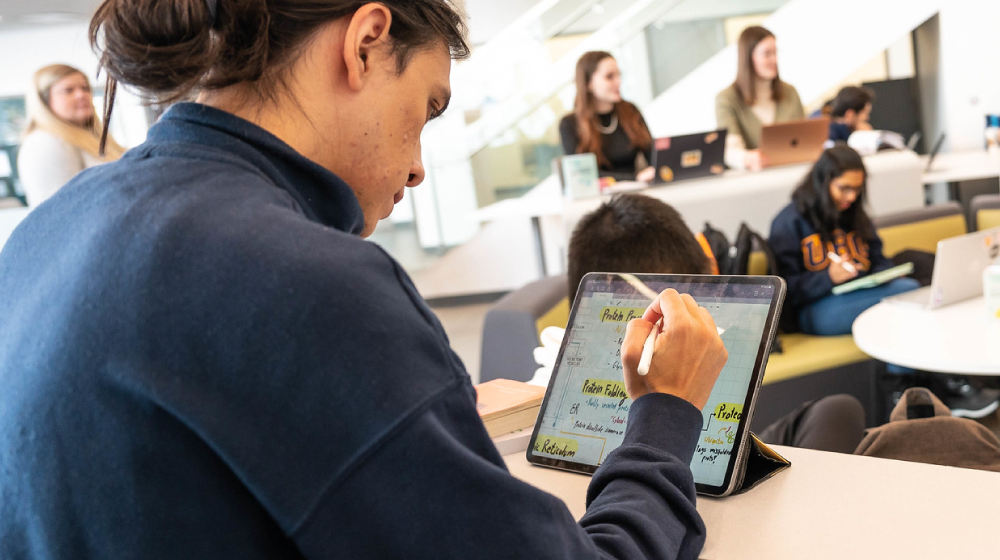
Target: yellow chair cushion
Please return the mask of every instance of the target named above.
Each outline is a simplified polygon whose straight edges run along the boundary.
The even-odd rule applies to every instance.
[[[766,254],[762,251],[752,251],[748,257],[747,272],[748,275],[763,275],[768,274],[768,264]],[[771,274],[776,274],[776,271],[770,271]]]
[[[995,227],[1000,227],[1000,209],[985,209],[983,210],[979,210],[976,215],[976,220],[979,231]]]
[[[568,322],[570,311],[570,305],[568,297],[564,298],[552,308],[536,320],[536,327],[539,337],[544,329],[550,326],[557,326],[565,329]]]
[[[780,335],[783,353],[772,353],[766,366],[763,384],[768,384],[863,361],[870,358],[854,344],[852,335],[825,337],[795,333]]]
[[[882,228],[877,232],[883,243],[883,254],[890,257],[906,249],[920,250],[935,253],[938,241],[966,233],[966,224],[963,216],[959,214]]]

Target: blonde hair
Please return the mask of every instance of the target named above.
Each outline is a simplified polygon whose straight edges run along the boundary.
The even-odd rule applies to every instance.
[[[107,140],[104,157],[100,155],[99,148],[102,131],[102,124],[95,111],[85,127],[66,122],[53,113],[48,102],[51,89],[57,82],[70,75],[79,74],[85,76],[79,69],[63,64],[53,64],[40,69],[34,74],[33,89],[26,97],[26,103],[29,120],[25,132],[25,136],[36,130],[44,130],[60,138],[74,146],[103,161],[112,161],[121,157],[125,150],[109,136]]]

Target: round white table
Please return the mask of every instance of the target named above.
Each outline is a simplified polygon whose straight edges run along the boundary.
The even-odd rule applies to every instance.
[[[984,300],[980,297],[932,310],[902,303],[882,302],[863,312],[854,322],[852,330],[855,343],[862,351],[884,362],[921,370],[945,373],[1000,376],[1000,321],[988,317]]]

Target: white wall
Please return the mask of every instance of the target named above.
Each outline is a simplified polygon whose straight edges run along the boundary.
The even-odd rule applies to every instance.
[[[776,34],[778,45],[779,66],[782,78],[796,87],[804,103],[808,105],[816,101],[844,78],[890,47],[939,10],[943,0],[910,0],[905,3],[894,0],[791,0],[764,21],[764,25]],[[697,132],[715,127],[714,95],[732,82],[736,72],[736,48],[732,44],[644,108],[646,119],[656,134],[670,135]],[[971,4],[976,0],[960,0]]]
[[[24,96],[32,86],[32,77],[36,70],[49,64],[62,63],[78,68],[86,74],[96,88],[104,85],[104,76],[97,80],[98,58],[90,48],[88,36],[88,23],[78,23],[34,28],[0,33],[0,69],[0,97]],[[110,131],[117,141],[127,147],[135,146],[144,140],[147,127],[145,113],[139,99],[123,89],[119,89]]]
[[[90,48],[87,36],[87,24],[82,23],[38,28],[29,30],[7,31],[0,34],[0,62],[0,97],[20,96],[30,89],[32,76],[38,68],[55,63],[64,63],[78,68],[89,76],[91,81],[95,81],[98,60]]]
[[[938,34],[939,38],[937,95],[938,127],[948,134],[944,150],[957,151],[983,148],[984,114],[1000,114],[1000,69],[997,64],[1000,35],[996,24],[1000,21],[1000,2],[976,0],[950,0],[940,9]]]
[[[468,18],[469,36],[470,42],[476,45],[485,43],[537,3],[537,0],[465,0],[464,7]]]

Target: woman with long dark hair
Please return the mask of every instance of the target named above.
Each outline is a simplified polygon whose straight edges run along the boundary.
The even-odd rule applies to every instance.
[[[818,335],[841,335],[850,333],[854,320],[864,311],[886,297],[918,288],[920,283],[911,278],[898,278],[882,285],[838,295],[831,294],[833,286],[893,266],[892,262],[883,255],[881,242],[864,208],[866,183],[866,173],[861,156],[845,144],[839,143],[823,153],[808,175],[793,193],[791,204],[781,211],[772,224],[769,243],[777,258],[778,271],[788,284],[786,306],[804,333]],[[980,418],[997,410],[1000,391],[980,386],[961,376],[935,374],[920,383],[931,382],[954,415],[972,418]],[[906,388],[918,382],[911,369],[889,364],[888,369],[892,375],[883,380],[885,394],[890,396],[892,406]]]
[[[758,170],[768,163],[762,159],[759,149],[762,126],[806,118],[799,95],[794,87],[780,79],[778,72],[776,38],[771,32],[760,26],[746,28],[741,34],[738,43],[738,63],[736,80],[716,96],[717,126],[728,130],[726,153],[726,163],[732,168]]]
[[[910,278],[900,278],[874,288],[857,290],[840,296],[831,293],[834,286],[893,266],[893,262],[882,254],[882,244],[864,207],[867,174],[861,156],[845,144],[838,144],[825,151],[792,195],[792,203],[782,210],[772,223],[769,241],[777,259],[779,273],[788,283],[786,306],[797,320],[803,332],[818,335],[850,334],[854,319],[862,312],[887,296],[918,288],[920,283]]]
[[[641,114],[636,106],[622,99],[620,91],[621,75],[617,62],[611,54],[603,51],[586,52],[579,60],[576,69],[576,84],[577,90],[573,112],[562,119],[559,127],[563,149],[566,154],[594,153],[597,158],[600,175],[622,180],[651,181],[654,173],[651,163],[652,136]]]

